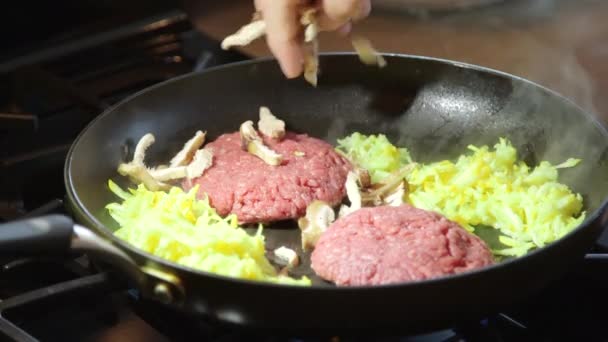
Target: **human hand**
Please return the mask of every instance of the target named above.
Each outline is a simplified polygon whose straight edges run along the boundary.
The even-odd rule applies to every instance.
[[[285,76],[289,78],[296,78],[303,72],[304,49],[301,37],[302,33],[302,27],[298,21],[301,8],[310,2],[302,0],[255,0],[256,10],[261,13],[266,24],[266,35],[267,43],[272,53],[277,59]],[[321,31],[336,31],[346,34],[351,30],[351,22],[363,19],[368,16],[371,10],[371,0],[318,0],[313,4],[318,8],[317,21]]]

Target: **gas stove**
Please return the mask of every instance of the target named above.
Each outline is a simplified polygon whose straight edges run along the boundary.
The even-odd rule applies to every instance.
[[[416,336],[375,336],[371,338],[356,338],[345,336],[309,337],[304,331],[302,336],[261,336],[215,324],[202,317],[192,317],[170,312],[142,299],[111,271],[99,270],[83,254],[67,258],[0,258],[0,335],[3,339],[19,341],[111,341],[171,341],[193,339],[212,341],[364,341],[508,341],[569,340],[602,341],[608,339],[608,330],[604,329],[603,310],[607,305],[608,277],[603,255],[590,255],[582,266],[536,295],[479,321],[469,322]],[[105,108],[144,88],[175,76],[221,64],[248,59],[247,55],[222,51],[216,42],[193,29],[184,14],[177,9],[108,30],[88,34],[85,39],[74,39],[49,47],[43,44],[20,57],[0,59],[0,76],[3,89],[0,93],[0,186],[0,222],[51,213],[66,213],[64,206],[63,164],[69,146],[78,133]]]

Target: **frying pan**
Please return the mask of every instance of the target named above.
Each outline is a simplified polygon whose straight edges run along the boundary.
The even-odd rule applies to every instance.
[[[191,313],[238,326],[278,331],[331,333],[372,331],[411,332],[441,327],[495,312],[540,290],[575,266],[592,247],[608,221],[606,210],[608,189],[608,133],[594,118],[561,96],[528,81],[496,71],[446,60],[404,55],[385,55],[389,65],[382,69],[363,65],[353,54],[326,54],[321,57],[322,74],[317,89],[301,80],[285,80],[274,60],[264,59],[227,65],[169,80],[136,94],[103,113],[78,136],[69,152],[65,166],[65,183],[70,207],[77,223],[64,216],[49,216],[4,224],[0,231],[0,249],[6,253],[59,253],[69,250],[85,251],[91,258],[128,276],[143,297],[180,312]],[[146,156],[152,165],[167,161],[196,130],[207,130],[210,140],[225,132],[236,131],[242,121],[256,119],[258,107],[267,106],[285,121],[289,129],[311,135],[331,142],[354,131],[386,134],[395,144],[408,147],[415,161],[426,162],[455,157],[465,152],[467,144],[494,144],[500,136],[510,139],[526,162],[534,164],[542,160],[558,163],[570,157],[582,158],[580,166],[560,172],[560,180],[584,196],[587,217],[583,224],[561,239],[524,256],[470,272],[423,281],[372,287],[334,287],[315,277],[306,261],[294,272],[295,277],[305,274],[313,279],[313,287],[288,286],[235,279],[193,270],[164,260],[131,247],[111,234],[117,227],[103,206],[117,200],[106,187],[109,178],[124,187],[130,185],[115,172],[119,163],[130,159],[134,144],[146,133],[152,132],[157,140]],[[267,248],[283,245],[293,248],[301,255],[299,233],[295,222],[284,222],[266,227]]]

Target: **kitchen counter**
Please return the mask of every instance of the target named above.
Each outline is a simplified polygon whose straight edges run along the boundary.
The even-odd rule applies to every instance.
[[[384,7],[376,3],[371,16],[355,26],[355,31],[370,39],[378,50],[384,52],[422,55],[450,59],[489,67],[524,77],[553,89],[570,98],[584,108],[600,116],[603,121],[608,123],[608,41],[608,1],[598,0],[504,0],[494,4],[448,11],[436,12],[410,8],[399,10]],[[225,2],[211,6],[195,0],[186,5],[194,25],[200,30],[213,38],[220,40],[235,31],[250,20],[253,9],[253,1],[249,0]],[[352,51],[349,41],[332,33],[323,33],[320,37],[321,51]],[[259,40],[241,50],[253,56],[268,56],[269,52],[263,40]]]

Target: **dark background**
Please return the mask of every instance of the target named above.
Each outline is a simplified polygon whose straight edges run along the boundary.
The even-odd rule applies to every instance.
[[[0,23],[0,27],[2,47],[0,51],[0,62],[26,53],[32,49],[56,45],[73,39],[85,37],[90,34],[133,22],[141,18],[156,15],[174,9],[180,8],[180,1],[162,0],[82,0],[76,1],[64,0],[38,1],[25,0],[5,2],[2,7],[3,19]]]

